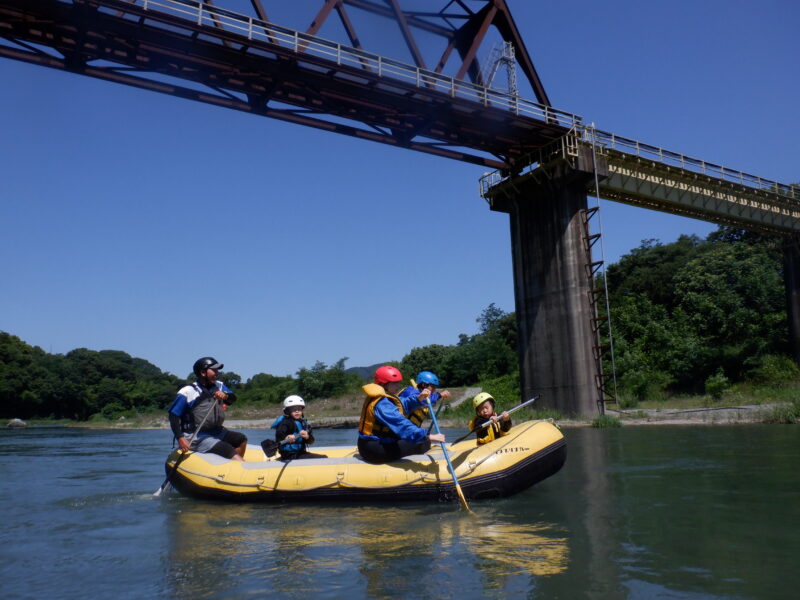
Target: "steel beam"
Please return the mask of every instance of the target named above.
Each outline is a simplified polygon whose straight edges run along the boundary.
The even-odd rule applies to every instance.
[[[541,119],[527,117],[518,110],[518,99],[352,48],[342,46],[194,2],[161,1],[144,6],[123,0],[0,0],[0,52],[3,56],[217,105],[503,170],[532,149],[564,134],[569,128],[550,117],[561,112],[545,107]],[[189,11],[195,18],[159,11],[158,7]],[[469,98],[461,95],[459,86],[468,86]],[[497,105],[496,96],[506,105]]]

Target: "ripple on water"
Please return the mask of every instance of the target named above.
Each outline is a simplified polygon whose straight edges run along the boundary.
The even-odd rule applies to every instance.
[[[152,493],[148,494],[135,491],[125,491],[127,492],[106,493],[82,496],[64,498],[56,501],[55,504],[73,510],[92,510],[101,507],[107,507],[125,504],[137,504],[146,501],[152,501]]]

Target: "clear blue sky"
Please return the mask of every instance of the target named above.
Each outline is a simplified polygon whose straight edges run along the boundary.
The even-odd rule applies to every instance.
[[[121,350],[183,377],[197,357],[210,354],[247,379],[260,371],[284,376],[320,360],[329,364],[346,355],[350,367],[400,358],[414,346],[456,343],[458,334],[476,332],[475,317],[492,301],[506,311],[514,310],[508,216],[490,212],[476,190],[482,168],[0,58],[1,253],[6,265],[0,300],[0,328],[55,354],[80,347]],[[800,181],[799,5],[793,1],[687,0],[664,2],[578,0],[570,3],[508,0],[552,103],[604,130],[782,182]],[[604,202],[602,211],[606,262],[613,262],[648,237],[671,243],[682,233],[708,234],[713,225]],[[217,5],[237,7],[237,2],[218,0]]]

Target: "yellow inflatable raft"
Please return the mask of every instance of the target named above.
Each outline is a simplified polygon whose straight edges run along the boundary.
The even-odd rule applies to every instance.
[[[347,500],[360,501],[451,500],[455,498],[454,485],[440,446],[436,444],[425,454],[408,456],[392,463],[377,465],[367,463],[360,458],[355,447],[315,447],[314,452],[328,455],[326,459],[311,459],[283,462],[275,458],[267,459],[260,446],[248,445],[244,462],[228,460],[213,454],[191,453],[174,468],[180,454],[176,451],[170,455],[165,466],[170,483],[183,494],[200,498],[255,502]],[[557,472],[566,460],[566,443],[560,430],[548,421],[530,421],[514,426],[508,434],[480,447],[473,437],[447,448],[465,497],[472,499],[509,496],[527,488]]]

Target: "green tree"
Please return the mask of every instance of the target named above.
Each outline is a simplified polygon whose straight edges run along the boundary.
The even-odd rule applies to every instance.
[[[413,348],[410,352],[403,357],[400,368],[407,378],[414,378],[418,372],[425,370],[429,370],[437,374],[443,383],[449,380],[444,379],[445,365],[449,355],[454,351],[454,347],[435,344]]]
[[[259,373],[252,377],[242,386],[241,390],[237,390],[238,402],[243,404],[256,403],[279,404],[286,396],[297,393],[296,384],[296,380],[288,376],[276,376],[264,373]]]
[[[697,253],[701,240],[695,235],[681,235],[675,243],[663,245],[656,239],[643,240],[640,246],[621,258],[617,263],[609,266],[607,270],[608,285],[611,303],[615,304],[623,297],[634,294],[642,294],[655,304],[671,308],[677,304],[674,292],[674,277],[681,267]]]
[[[322,398],[329,398],[358,388],[362,382],[355,373],[347,373],[344,368],[347,357],[339,359],[331,368],[319,360],[310,369],[303,367],[297,373],[297,393],[307,400]]]
[[[83,348],[76,349],[64,355],[47,354],[39,348],[30,346],[15,336],[0,331],[0,416],[27,418],[46,417],[85,419],[96,413],[116,414],[120,410],[145,410],[149,408],[164,408],[173,398],[182,381],[174,376],[164,373],[149,362],[115,350],[94,351]]]
[[[730,228],[720,228],[701,243],[694,237],[683,236],[673,244],[663,245],[648,241],[608,269],[608,277],[618,380],[624,390],[638,397],[660,396],[665,390],[702,392],[704,382],[721,368],[734,381],[740,380],[760,362],[762,356],[787,354],[788,350],[785,297],[780,253],[771,238]]]
[[[678,307],[688,316],[694,330],[711,355],[713,364],[708,365],[707,378],[720,367],[739,381],[743,376],[745,364],[748,358],[789,351],[785,296],[781,266],[768,246],[757,242],[736,241],[731,243],[711,243],[704,247],[702,252],[683,267],[675,277],[676,294],[679,298]]]

